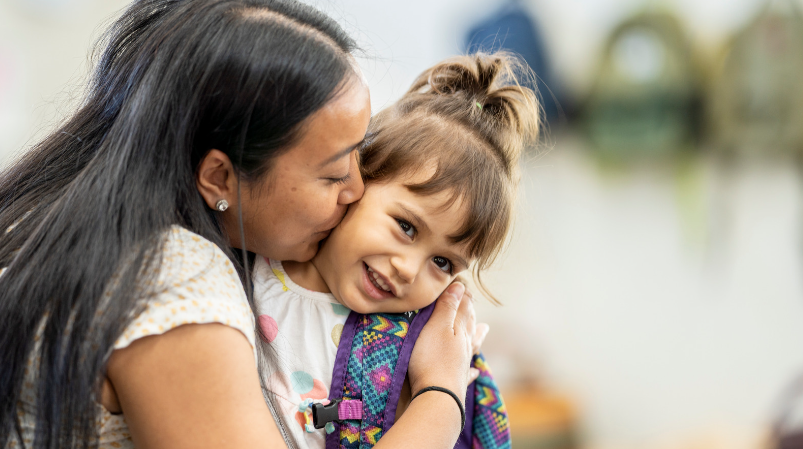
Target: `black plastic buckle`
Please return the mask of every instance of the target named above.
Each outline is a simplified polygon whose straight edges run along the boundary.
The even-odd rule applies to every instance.
[[[323,429],[328,422],[336,421],[340,421],[339,417],[338,406],[342,399],[336,399],[325,405],[318,403],[311,404],[312,412],[313,424],[316,429]]]

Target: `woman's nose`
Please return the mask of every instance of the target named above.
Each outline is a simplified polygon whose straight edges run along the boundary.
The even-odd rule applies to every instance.
[[[338,196],[338,203],[340,204],[347,205],[360,199],[364,192],[364,184],[362,180],[356,156],[356,150],[351,157],[350,170],[350,177],[346,184],[343,187]]]

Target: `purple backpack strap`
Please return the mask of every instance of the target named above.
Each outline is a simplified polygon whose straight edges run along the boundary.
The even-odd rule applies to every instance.
[[[342,399],[344,385],[348,360],[351,352],[351,343],[356,332],[357,323],[361,320],[362,316],[352,311],[349,315],[342,331],[338,347],[329,396],[330,401]],[[326,449],[336,449],[339,445],[340,423],[336,421],[334,423],[335,431],[326,435]]]
[[[352,312],[349,316],[342,332],[335,364],[329,399],[331,403],[328,414],[333,419],[334,431],[326,435],[326,449],[336,449],[371,448],[394,423],[399,399],[406,375],[413,348],[421,331],[431,315],[434,304],[421,310],[413,319],[406,331],[396,331],[403,320],[396,315],[385,314],[363,315]],[[455,449],[509,449],[511,445],[507,412],[499,390],[481,353],[473,358],[472,365],[480,371],[480,375],[476,381],[469,385],[465,402],[466,420],[464,429],[455,445]],[[383,363],[391,363],[392,371],[390,386],[385,382],[381,396],[377,399],[376,390],[370,384],[373,371],[366,374],[362,369],[373,370],[377,367],[372,357],[383,355]],[[371,343],[391,335],[397,336],[391,344],[375,346]],[[392,354],[397,354],[396,360],[381,351],[393,344]]]
[[[406,331],[394,341],[397,356],[390,382],[387,388],[386,402],[382,403],[381,411],[378,415],[370,412],[376,409],[376,397],[364,398],[362,385],[365,375],[362,371],[362,355],[371,351],[363,351],[365,342],[375,337],[380,332],[375,325],[378,319],[385,323],[390,314],[382,314],[364,315],[351,312],[343,328],[334,367],[329,399],[333,403],[338,402],[338,409],[342,403],[353,403],[357,397],[363,404],[362,408],[363,423],[350,419],[342,413],[339,417],[339,421],[334,421],[334,431],[326,435],[326,449],[336,449],[350,447],[371,447],[393,424],[399,399],[406,375],[412,350],[419,334],[431,315],[434,303],[416,313],[409,325],[405,322]],[[393,331],[395,322],[391,319],[387,329]],[[349,360],[357,363],[360,367],[349,367]],[[369,424],[380,424],[380,427],[372,427],[365,422]]]
[[[393,380],[393,382],[385,411],[383,432],[386,432],[394,423],[399,400],[406,376],[412,352],[416,341],[420,333],[424,326],[428,321],[434,308],[434,303],[420,310],[413,320],[411,324],[401,350],[397,364],[396,375]]]
[[[469,397],[473,403],[471,408],[473,412],[472,427],[469,432],[472,449],[510,449],[511,443],[507,410],[499,389],[482,354],[474,355],[472,366],[479,370],[480,374],[470,388]],[[466,435],[465,434],[460,436],[462,441]]]

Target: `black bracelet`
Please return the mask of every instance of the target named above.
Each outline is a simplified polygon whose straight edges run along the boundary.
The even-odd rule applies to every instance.
[[[419,391],[412,397],[411,401],[423,393],[430,391],[437,391],[449,394],[456,402],[460,410],[461,416],[461,434],[463,430],[465,425],[466,415],[465,408],[462,402],[455,393],[446,388],[435,386],[431,386],[423,388]]]

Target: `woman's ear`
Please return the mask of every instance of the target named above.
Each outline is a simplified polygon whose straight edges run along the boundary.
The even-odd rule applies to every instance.
[[[229,205],[235,205],[237,198],[236,192],[237,186],[236,184],[237,180],[232,163],[227,155],[221,151],[216,149],[212,149],[205,155],[200,164],[196,176],[196,185],[198,190],[208,207],[214,210],[217,210],[216,204],[221,200],[225,200]]]

